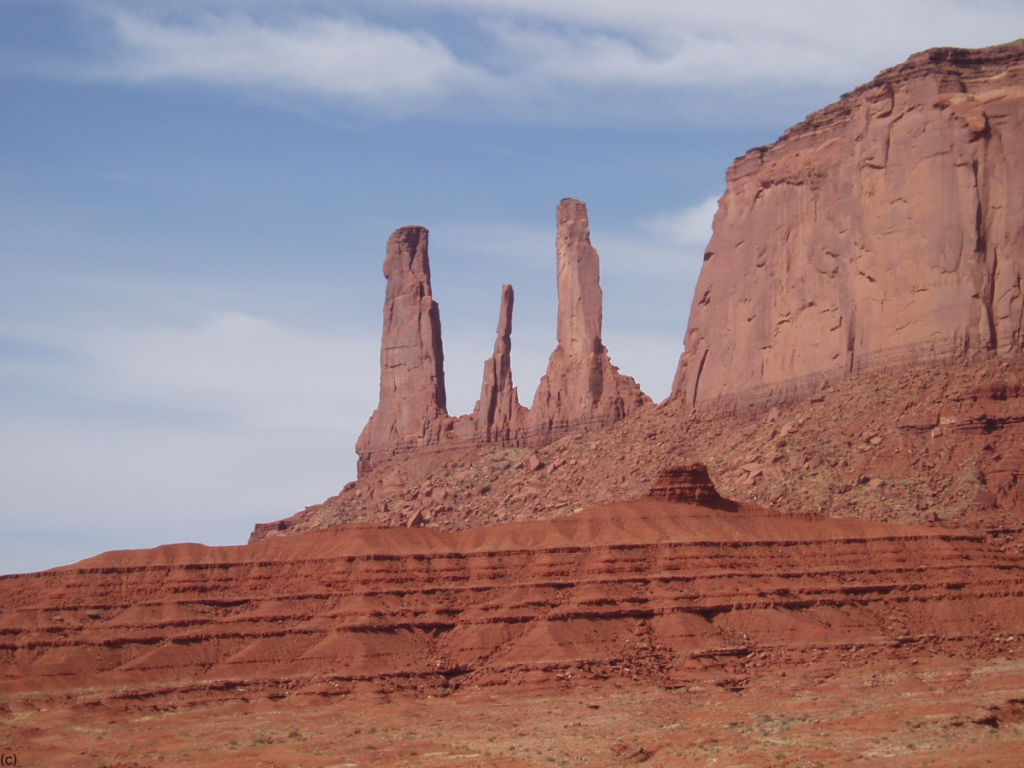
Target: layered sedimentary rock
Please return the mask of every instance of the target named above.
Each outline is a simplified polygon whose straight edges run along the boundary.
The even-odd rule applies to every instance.
[[[730,166],[695,294],[673,395],[689,406],[756,406],[802,394],[825,378],[912,362],[941,361],[992,351],[1006,356],[1022,349],[1022,277],[1024,273],[1024,45],[1018,43],[981,50],[935,49],[916,55],[789,130],[772,146],[753,149]]]
[[[622,375],[611,363],[601,338],[602,328],[603,297],[599,282],[599,257],[591,243],[586,205],[580,201],[568,198],[561,201],[557,210],[557,284],[558,292],[557,347],[550,356],[547,370],[536,392],[530,414],[530,433],[536,445],[544,445],[581,426],[608,426],[649,401],[632,378]]]
[[[519,403],[517,389],[513,384],[511,368],[511,341],[514,292],[511,285],[505,284],[502,288],[499,317],[493,354],[485,363],[480,398],[476,405],[472,418],[474,436],[483,442],[512,445],[524,437],[529,410]]]
[[[537,675],[557,685],[556,673],[575,681],[619,676],[672,686],[711,681],[729,684],[757,674],[764,648],[795,665],[815,649],[883,654],[926,637],[929,648],[969,654],[994,635],[1015,636],[1024,632],[1024,569],[1019,559],[999,551],[978,532],[773,513],[758,506],[733,504],[728,510],[647,498],[595,508],[555,520],[508,524],[459,532],[357,525],[237,547],[167,546],[145,551],[111,552],[67,568],[0,579],[0,682],[6,702],[47,692],[104,700],[222,698],[336,695],[373,680],[411,689],[496,685]]]
[[[403,226],[390,237],[383,271],[387,280],[381,352],[380,403],[356,443],[360,476],[399,454],[426,447],[473,443],[491,443],[509,447],[546,445],[571,431],[609,425],[650,401],[632,378],[619,374],[601,341],[602,309],[598,254],[591,245],[585,204],[567,198],[558,206],[556,243],[559,304],[557,334],[558,344],[536,394],[532,411],[520,405],[511,370],[511,336],[514,293],[511,285],[503,285],[494,353],[485,363],[480,398],[472,414],[455,418],[446,411],[439,310],[431,295],[427,229]]]
[[[720,495],[710,479],[707,468],[703,463],[696,462],[684,465],[678,465],[665,468],[652,484],[648,497],[656,500],[716,507],[728,505]]]
[[[422,227],[410,226],[397,229],[389,238],[383,269],[386,283],[380,363],[380,383],[379,404],[358,439],[356,449],[360,457],[360,471],[369,466],[375,454],[435,442],[447,413],[439,307],[432,297],[428,253],[428,231]]]

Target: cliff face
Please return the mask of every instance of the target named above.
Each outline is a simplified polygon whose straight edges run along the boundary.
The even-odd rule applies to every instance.
[[[895,365],[969,357],[987,350],[1003,355],[1021,352],[1024,245],[1024,43],[979,50],[937,49],[918,54],[786,132],[774,145],[752,150],[731,165],[697,286],[672,396],[693,407],[761,405],[799,395],[828,378]]]
[[[480,397],[472,414],[455,418],[446,411],[439,310],[431,295],[427,229],[420,227],[402,227],[389,238],[384,267],[387,282],[382,336],[380,402],[356,443],[360,477],[398,454],[430,446],[468,444],[495,444],[508,447],[541,447],[572,431],[610,425],[650,401],[632,378],[619,374],[601,341],[602,311],[598,253],[591,244],[585,203],[567,198],[558,206],[556,246],[559,303],[557,333],[558,343],[536,393],[533,410],[521,406],[511,375],[511,340],[514,294],[511,285],[503,285],[494,353],[485,363]]]

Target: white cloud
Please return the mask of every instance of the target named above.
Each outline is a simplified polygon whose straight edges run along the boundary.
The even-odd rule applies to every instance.
[[[808,0],[768,3],[757,0],[726,0],[718,3],[645,1],[584,3],[517,0],[494,3],[475,0],[440,0],[439,4],[494,13],[499,7],[509,15],[485,26],[501,44],[507,59],[519,61],[522,75],[548,82],[595,86],[628,85],[658,89],[770,85],[783,87],[854,85],[919,50],[944,45],[971,47],[1006,42],[1009,28],[1019,28],[1024,21],[1024,9],[1004,2],[976,3],[912,0],[866,0],[848,3],[824,3]]]
[[[6,469],[0,476],[0,519],[6,535],[0,543],[0,572],[28,571],[61,565],[110,549],[147,547],[179,541],[199,541],[210,545],[244,543],[254,523],[279,519],[338,492],[345,481],[355,477],[352,441],[325,430],[272,427],[232,430],[214,422],[201,428],[188,421],[156,424],[109,416],[98,423],[76,412],[70,419],[64,408],[42,413],[17,403],[2,402],[0,408],[5,440],[0,441],[0,463]]]
[[[69,322],[0,327],[0,423],[4,423],[4,440],[0,442],[0,522],[9,536],[0,545],[1,572],[51,567],[107,549],[199,539],[210,544],[242,543],[255,522],[282,518],[338,492],[342,484],[355,476],[354,441],[376,403],[378,342],[359,331],[350,338],[323,335],[237,311],[220,311],[199,320],[125,322]],[[62,536],[68,538],[55,548],[50,544]]]
[[[712,222],[718,207],[718,197],[710,197],[702,203],[675,213],[663,213],[641,222],[644,227],[666,241],[680,246],[703,249],[709,243],[712,232]]]
[[[233,423],[275,428],[351,429],[371,411],[376,383],[364,373],[377,363],[377,345],[366,339],[342,340],[319,336],[239,312],[216,313],[200,322],[119,326],[104,325],[0,330],[0,335],[27,348],[33,347],[50,353],[14,363],[0,360],[0,368],[6,375],[44,382],[51,388],[131,407],[170,408],[202,412]]]
[[[95,71],[94,75],[141,81],[164,79],[195,80],[218,84],[254,86],[365,98],[422,97],[468,85],[480,77],[473,68],[460,63],[444,45],[423,31],[405,31],[362,22],[315,16],[271,22],[240,13],[223,16],[204,13],[186,23],[150,18],[119,8],[110,15],[120,54],[112,66]]]
[[[717,197],[709,197],[703,202],[677,212],[664,212],[638,220],[631,228],[618,231],[592,231],[592,241],[601,255],[602,274],[612,277],[635,277],[689,287],[695,284],[703,259],[703,252],[711,237],[713,215],[717,209]]]
[[[670,35],[664,30],[657,34],[638,36],[591,30],[538,30],[532,27],[503,24],[493,26],[493,33],[509,56],[519,61],[521,76],[550,85],[571,84],[591,86],[635,86],[658,89],[673,89],[689,87],[716,87],[760,83],[816,84],[840,82],[849,72],[851,62],[845,57],[837,57],[820,45],[790,45],[779,39],[750,37],[747,30],[723,30],[718,35],[707,37],[692,32],[684,26]]]
[[[393,100],[406,106],[434,104],[432,99],[463,95],[493,104],[543,100],[573,88],[631,87],[654,91],[759,86],[851,86],[925,48],[941,45],[980,46],[1002,42],[1024,23],[1024,7],[999,0],[966,3],[959,0],[865,0],[843,4],[793,0],[781,3],[741,0],[710,3],[639,0],[633,3],[521,0],[395,0],[386,4],[240,1],[143,4],[112,0],[97,6],[84,0],[65,0],[82,4],[109,24],[114,42],[107,65],[77,67],[98,77],[135,81],[169,79],[302,92],[369,101]]]

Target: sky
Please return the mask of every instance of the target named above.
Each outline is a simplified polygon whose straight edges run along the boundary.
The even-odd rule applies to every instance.
[[[0,574],[33,571],[71,563],[103,551],[191,541],[212,545],[244,543],[254,523],[280,519],[337,493],[355,474],[354,440],[377,403],[384,247],[394,228],[413,223],[429,228],[433,289],[441,314],[450,413],[471,412],[494,338],[501,284],[516,287],[512,366],[521,401],[528,406],[555,342],[555,208],[564,196],[587,202],[593,243],[601,256],[605,343],[614,362],[657,401],[669,394],[703,251],[729,163],[880,72],[931,46],[992,46],[1024,35],[1024,5],[994,0],[783,1],[539,0],[210,0],[0,0]]]

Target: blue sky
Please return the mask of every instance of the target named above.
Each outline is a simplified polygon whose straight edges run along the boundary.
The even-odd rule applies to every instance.
[[[605,296],[604,337],[613,361],[657,400],[667,396],[713,211],[730,161],[916,51],[937,45],[982,46],[1024,35],[1024,10],[1016,2],[580,2],[565,0],[426,0],[419,2],[0,0],[0,473],[0,574],[55,567],[107,550],[182,541],[222,544],[244,542],[253,523],[278,519],[334,494],[355,475],[354,441],[376,403],[384,244],[395,227],[415,223],[429,227],[435,297],[441,306],[450,411],[471,411],[493,339],[501,283],[516,286],[512,373],[527,405],[555,343],[554,211],[562,196],[587,201]]]

